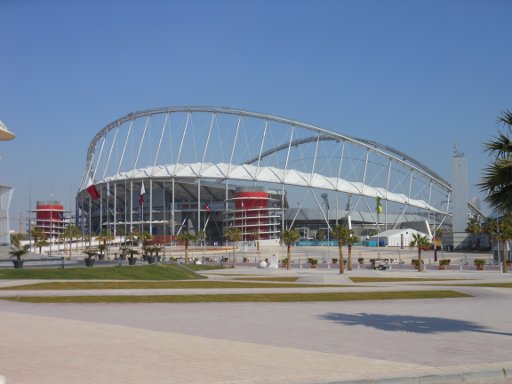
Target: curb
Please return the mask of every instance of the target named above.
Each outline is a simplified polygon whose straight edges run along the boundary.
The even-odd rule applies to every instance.
[[[370,379],[339,381],[334,381],[322,384],[471,384],[508,384],[512,383],[512,366],[505,368],[497,368],[478,371],[472,371],[453,373],[445,373],[420,376],[404,377],[380,378]],[[310,383],[313,384],[321,384],[319,383]]]

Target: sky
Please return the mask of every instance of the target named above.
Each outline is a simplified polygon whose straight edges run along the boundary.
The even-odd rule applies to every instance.
[[[499,115],[512,107],[512,23],[512,0],[343,0],[219,1],[47,0],[0,0],[0,119],[16,136],[16,140],[0,143],[0,184],[15,187],[10,212],[12,229],[17,229],[19,216],[25,216],[38,200],[59,200],[69,210],[84,174],[87,149],[93,136],[110,122],[131,112],[157,107],[193,105],[223,106],[285,117],[348,135],[374,140],[404,151],[450,181],[454,145],[467,156],[469,197],[484,197],[477,187],[484,169],[492,160],[484,151],[483,144],[505,129],[496,122]]]

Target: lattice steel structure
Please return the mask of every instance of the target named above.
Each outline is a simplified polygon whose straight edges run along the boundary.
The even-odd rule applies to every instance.
[[[86,170],[77,198],[78,216],[83,218],[82,225],[96,232],[103,228],[114,231],[149,230],[156,235],[174,235],[183,230],[209,229],[215,240],[222,239],[222,226],[239,222],[241,206],[236,204],[237,188],[262,188],[268,192],[269,211],[277,214],[279,229],[275,225],[276,214],[268,238],[275,238],[283,227],[296,227],[301,220],[301,211],[313,208],[329,227],[349,213],[362,212],[370,222],[392,228],[411,215],[440,223],[449,213],[451,187],[448,182],[424,165],[399,150],[368,140],[357,138],[293,120],[265,114],[225,108],[189,106],[160,108],[131,113],[110,123],[98,132],[91,142],[87,153]],[[94,201],[86,191],[88,180],[93,180],[101,197]],[[319,197],[325,193],[331,202],[329,213]],[[377,213],[375,201],[378,196],[382,202],[382,214]],[[242,227],[248,235],[250,229]],[[141,202],[141,188],[144,196]]]

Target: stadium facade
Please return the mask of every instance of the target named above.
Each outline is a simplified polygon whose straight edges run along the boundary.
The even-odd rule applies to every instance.
[[[301,122],[276,116],[226,108],[189,106],[160,108],[131,113],[107,125],[95,135],[88,148],[85,174],[76,198],[78,222],[86,232],[97,233],[105,229],[116,235],[148,231],[165,243],[182,231],[196,232],[205,231],[208,243],[222,243],[224,228],[233,226],[241,229],[245,241],[257,236],[264,241],[275,242],[283,229],[296,228],[305,238],[346,220],[360,233],[368,230],[376,232],[416,223],[425,223],[430,230],[450,222],[451,185],[427,167],[399,150],[371,141],[346,135]]]

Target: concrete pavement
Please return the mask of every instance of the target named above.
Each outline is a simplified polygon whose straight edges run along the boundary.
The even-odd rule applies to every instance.
[[[447,287],[469,293],[475,297],[456,299],[294,303],[127,304],[34,304],[0,301],[0,374],[5,376],[7,384],[42,383],[231,383],[235,384],[308,383],[512,383],[512,290],[504,288]],[[475,273],[451,271],[432,271],[422,274],[413,272],[360,270],[349,273],[354,276],[447,277],[511,283],[512,276],[491,272]],[[297,274],[302,281],[333,283],[349,281],[332,270],[276,270],[238,269],[212,273],[212,277],[221,279],[234,274],[284,275]],[[364,290],[433,289],[428,284],[439,284],[443,282],[416,283],[377,283],[358,287],[334,288],[338,291]],[[134,294],[168,294],[169,290],[137,290]],[[73,294],[113,294],[95,290],[74,292]],[[0,291],[2,295],[27,293],[23,291]],[[178,294],[195,294],[196,290],[178,290]],[[1,281],[0,286],[16,283]]]

